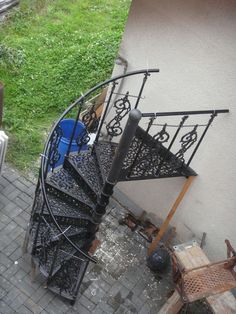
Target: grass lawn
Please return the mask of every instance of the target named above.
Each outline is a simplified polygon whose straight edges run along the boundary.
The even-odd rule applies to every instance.
[[[129,8],[130,0],[56,0],[21,0],[21,7],[13,12],[10,18],[0,25],[0,80],[5,84],[4,117],[4,127],[10,138],[7,159],[19,169],[25,171],[32,170],[42,150],[46,134],[53,123],[70,103],[80,96],[81,92],[85,92],[95,84],[110,77],[116,55],[118,50]]]

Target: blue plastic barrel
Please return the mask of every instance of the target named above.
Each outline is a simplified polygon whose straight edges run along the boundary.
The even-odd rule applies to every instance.
[[[59,159],[55,165],[55,167],[62,165],[64,161],[64,157],[67,152],[73,130],[75,124],[75,120],[73,119],[63,119],[59,124],[60,127],[62,131],[62,136],[59,143],[58,148],[58,153],[60,154],[60,158]],[[80,121],[78,121],[76,127],[75,133],[73,137],[72,143],[70,148],[70,152],[75,152],[79,150],[79,147],[77,143],[81,135],[81,139],[84,134],[85,129],[85,125]],[[87,150],[88,147],[87,144],[83,144],[85,145],[82,145],[81,150]]]

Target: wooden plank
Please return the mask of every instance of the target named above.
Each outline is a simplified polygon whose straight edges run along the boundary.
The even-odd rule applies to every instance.
[[[167,229],[167,228],[179,205],[184,197],[194,178],[194,176],[190,176],[186,181],[180,193],[174,203],[168,215],[165,220],[161,226],[159,231],[157,235],[153,241],[148,249],[148,256],[152,254],[155,249],[157,248],[158,244],[162,238]]]
[[[211,296],[206,299],[213,312],[213,313],[222,314],[235,314],[236,312],[236,302],[235,298],[231,292],[229,291],[220,294],[212,296]]]
[[[187,270],[191,270],[191,269],[209,264],[210,262],[206,255],[195,241],[193,241],[192,244],[190,243],[180,245],[174,247],[175,254],[181,267]],[[214,314],[236,314],[236,300],[231,292],[228,291],[221,294],[216,295],[205,298],[210,307]],[[163,313],[173,314],[177,314],[181,308],[183,304],[181,298],[176,290],[173,295],[168,300],[161,309],[158,313],[165,314]]]
[[[161,314],[173,314],[178,313],[181,309],[183,305],[183,303],[178,292],[176,290],[173,294],[167,301],[158,313]]]

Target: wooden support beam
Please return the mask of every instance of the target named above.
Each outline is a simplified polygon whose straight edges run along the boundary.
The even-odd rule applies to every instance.
[[[181,191],[173,205],[168,215],[165,220],[161,226],[159,231],[157,235],[150,245],[148,249],[148,256],[150,256],[157,247],[164,234],[165,233],[167,228],[179,205],[184,197],[194,178],[194,176],[190,176],[186,181]]]

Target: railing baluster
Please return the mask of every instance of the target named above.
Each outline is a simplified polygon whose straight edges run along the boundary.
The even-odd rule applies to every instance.
[[[79,120],[81,111],[84,103],[84,97],[81,101],[81,104],[79,104],[79,108],[77,114],[74,125],[70,139],[70,140],[67,151],[66,156],[68,157],[69,155],[72,143],[76,130],[77,124]]]
[[[108,111],[108,109],[110,105],[111,100],[116,86],[118,84],[115,80],[112,84],[112,86],[110,94],[107,102],[106,107],[105,109],[99,125],[96,136],[94,142],[95,143],[97,143],[99,138],[102,127]]]
[[[49,273],[47,279],[46,284],[47,286],[50,282],[53,271],[54,266],[56,262],[59,250],[62,243],[62,237],[63,236],[59,235],[58,244],[57,242],[56,248],[54,253],[52,262]]]
[[[187,163],[187,167],[189,166],[192,160],[200,145],[206,133],[214,119],[217,116],[217,112],[214,112],[212,113],[207,125],[198,142],[194,150]]]
[[[171,141],[171,142],[168,147],[164,157],[163,158],[158,167],[158,169],[156,173],[156,176],[158,176],[160,172],[161,168],[167,157],[169,152],[175,141],[181,129],[188,117],[189,116],[183,116],[175,133]]]
[[[144,87],[147,80],[147,77],[150,76],[150,73],[148,72],[147,71],[144,75],[143,81],[140,89],[139,93],[134,109],[137,109],[139,102],[141,98]]]

